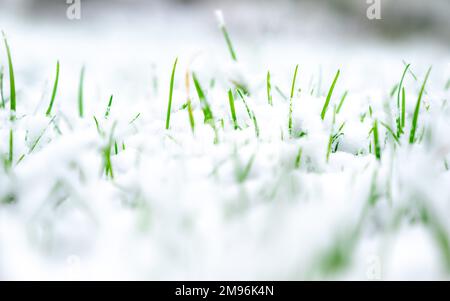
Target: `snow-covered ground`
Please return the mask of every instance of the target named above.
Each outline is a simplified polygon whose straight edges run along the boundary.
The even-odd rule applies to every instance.
[[[5,108],[0,111],[0,279],[96,279],[205,280],[399,279],[450,279],[450,110],[449,105],[450,49],[443,36],[419,35],[393,41],[354,26],[333,14],[306,4],[302,9],[273,1],[256,8],[254,1],[237,7],[221,3],[238,62],[232,60],[214,15],[215,4],[144,6],[139,12],[109,9],[84,9],[81,21],[65,21],[65,9],[52,11],[52,17],[29,14],[16,7],[0,10],[0,28],[5,30],[12,53],[17,94],[16,120],[11,120],[9,106],[9,78],[6,51],[2,40],[0,62],[4,69]],[[407,64],[411,64],[405,76],[405,125],[399,138],[396,127],[398,90],[394,90]],[[432,70],[423,92],[414,143],[409,143],[416,105],[429,66]],[[197,75],[215,121],[204,122],[204,111],[192,75]],[[178,56],[169,131],[165,129],[172,66]],[[54,107],[49,117],[45,115],[52,93],[57,59],[60,63],[60,74]],[[84,116],[79,117],[78,92],[82,65],[85,69],[83,92]],[[323,120],[320,116],[337,69],[341,71]],[[234,97],[238,130],[234,129],[228,94],[230,88]],[[249,92],[242,101],[235,87],[244,85]],[[270,69],[272,106],[268,102],[267,73]],[[290,95],[295,65],[299,65],[291,102]],[[191,100],[194,128],[190,123],[187,101]],[[11,132],[13,140],[12,167],[9,163]],[[346,90],[347,95],[339,111],[333,114]],[[113,99],[108,117],[105,112],[111,95]],[[374,138],[373,124],[377,123],[378,139]],[[112,172],[104,172],[110,157]],[[375,140],[381,149],[377,160]]]

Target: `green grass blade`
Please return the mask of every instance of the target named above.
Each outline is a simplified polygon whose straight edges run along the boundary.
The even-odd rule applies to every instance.
[[[415,108],[413,117],[411,130],[409,139],[409,143],[412,144],[415,142],[415,136],[417,129],[418,119],[420,111],[420,106],[425,88],[427,82],[432,69],[431,67],[430,67],[427,72],[419,94],[417,102]]]
[[[169,94],[168,106],[166,120],[166,130],[168,130],[170,125],[170,120],[172,101],[173,93],[174,81],[175,73],[178,60],[178,58],[176,58],[174,63],[173,66],[170,83]]]
[[[194,83],[201,105],[204,115],[204,122],[206,123],[212,121],[213,121],[213,115],[210,107],[208,102],[207,102],[205,94],[195,73],[192,73],[192,76]]]
[[[335,86],[340,74],[340,70],[337,71],[337,72],[330,88],[323,107],[321,114],[321,119],[324,120],[327,110],[328,107],[334,90]]]
[[[289,134],[292,135],[292,122],[293,104],[293,99],[295,88],[296,79],[299,65],[297,64],[295,68],[294,74],[291,87],[290,99],[289,108],[289,115],[288,126]]]
[[[385,123],[380,121],[380,123],[391,135],[395,141],[399,144],[400,144],[400,143],[399,139],[390,126]]]
[[[9,151],[8,162],[8,166],[9,168],[12,167],[14,154],[14,140],[13,131],[14,130],[10,129],[9,134]]]
[[[0,98],[1,100],[0,107],[4,109],[6,105],[5,102],[3,86],[4,71],[4,67],[2,66],[1,66],[0,71]]]
[[[216,12],[216,17],[218,21],[220,30],[221,30],[224,37],[230,54],[232,59],[235,61],[237,61],[237,56],[235,51],[225,24],[222,12],[219,10],[217,11]]]
[[[104,116],[106,120],[109,116],[113,100],[113,95],[111,95],[108,103],[107,108],[105,112],[105,115]]]
[[[343,95],[344,96],[342,96],[336,111],[337,115],[339,113],[342,107],[345,100],[348,95],[348,91],[345,91]]]
[[[58,83],[59,81],[60,65],[59,61],[57,61],[56,72],[56,77],[54,83],[51,99],[47,110],[46,113],[47,117],[51,115],[51,111],[54,103],[57,91]]]
[[[375,119],[372,132],[374,140],[374,149],[377,160],[380,160],[381,158],[381,152],[379,140],[378,123],[377,119],[376,121]]]
[[[254,112],[249,106],[246,101],[244,96],[240,89],[238,89],[236,90],[243,102],[249,117],[253,122],[255,131],[256,137],[259,137],[260,132],[256,116]]]
[[[273,105],[271,89],[271,80],[270,71],[268,71],[267,74],[266,81],[267,93],[268,103],[269,105]]]
[[[78,96],[78,107],[79,117],[83,118],[84,114],[84,101],[83,96],[84,80],[85,70],[85,66],[83,66],[81,70],[79,83]]]
[[[405,126],[406,114],[406,99],[405,90],[403,86],[402,88],[402,97],[401,114],[401,123],[402,131]]]
[[[10,109],[12,118],[14,118],[16,109],[16,96],[15,81],[14,70],[12,61],[12,57],[9,45],[6,36],[6,35],[2,30],[3,38],[4,42],[7,53],[9,71],[10,87]]]
[[[301,162],[303,149],[301,148],[300,147],[296,157],[295,164],[295,168],[298,169],[301,167]]]
[[[187,102],[187,108],[189,120],[191,129],[194,134],[195,131],[195,120],[193,114],[191,103],[190,97]]]
[[[234,97],[231,89],[229,89],[228,92],[229,103],[232,119],[235,131],[237,129],[238,129],[239,126],[238,126],[236,114],[235,110]]]

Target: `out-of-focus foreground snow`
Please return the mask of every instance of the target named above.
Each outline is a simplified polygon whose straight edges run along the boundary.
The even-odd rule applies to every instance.
[[[441,12],[450,13],[444,2],[430,14],[433,26],[424,31],[399,27],[387,6],[381,21],[366,21],[364,8],[338,13],[328,6],[312,2],[254,1],[195,2],[191,4],[156,2],[150,5],[135,2],[123,5],[100,2],[82,4],[82,19],[76,22],[65,19],[65,5],[39,7],[38,1],[22,1],[23,6],[0,0],[0,28],[6,32],[13,56],[17,89],[17,120],[11,123],[8,110],[0,109],[0,156],[7,159],[10,128],[14,130],[14,167],[10,170],[0,167],[0,279],[255,279],[449,279],[450,271],[450,174],[447,163],[450,159],[450,114],[449,107],[450,49],[447,30],[441,29]],[[412,63],[405,80],[407,124],[399,145],[380,124],[381,162],[374,158],[371,128],[375,119],[395,127],[397,93],[389,94],[399,81],[406,63]],[[242,130],[234,131],[231,120],[227,92],[235,82],[246,83],[251,95],[247,100],[258,121],[259,137],[242,101],[236,96],[237,120]],[[194,70],[207,94],[216,122],[217,138],[211,126],[203,123],[203,115],[193,83],[186,90],[185,74]],[[422,81],[429,66],[433,66],[420,111],[418,134],[422,140],[411,147],[408,143],[411,121]],[[222,8],[238,57],[238,63],[232,62],[212,11]],[[295,64],[300,68],[293,103],[293,130],[306,136],[289,138],[288,127],[289,102],[280,95],[289,95]],[[174,58],[178,57],[170,130],[165,129],[170,74]],[[103,175],[103,156],[110,137],[118,144],[118,152],[112,156],[114,180]],[[57,59],[62,65],[53,118],[44,116],[52,89]],[[319,118],[328,89],[338,68],[342,71],[324,122]],[[78,118],[77,91],[81,66],[86,68],[84,92],[85,118]],[[326,160],[330,133],[345,122],[335,152]],[[188,95],[192,100],[196,125],[192,134],[185,105]],[[348,89],[348,95],[332,127],[333,107]],[[266,72],[271,72],[273,106],[267,105]],[[110,95],[115,95],[109,118],[103,118]],[[0,63],[7,71],[6,50],[0,45]],[[9,79],[5,71],[5,95],[9,96]],[[404,10],[423,17],[420,8],[415,14],[413,5]],[[301,164],[295,165],[301,148]],[[100,122],[97,129],[93,116]]]

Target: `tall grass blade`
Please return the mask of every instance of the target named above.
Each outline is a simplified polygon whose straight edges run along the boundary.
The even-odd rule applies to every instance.
[[[80,73],[79,87],[78,92],[78,107],[79,117],[83,118],[84,116],[84,101],[83,97],[84,81],[85,70],[85,66],[83,66]]]
[[[291,87],[290,99],[289,106],[289,115],[288,126],[289,134],[292,135],[292,122],[293,104],[293,100],[295,88],[296,79],[299,65],[297,64],[295,68],[294,74]]]
[[[3,38],[4,42],[7,53],[9,71],[10,89],[10,104],[11,118],[13,119],[15,118],[16,106],[16,96],[15,81],[14,70],[12,61],[12,57],[9,45],[6,36],[6,35],[2,30]]]
[[[270,71],[267,72],[266,83],[267,93],[268,103],[269,105],[273,105],[272,97],[271,86],[271,80]]]
[[[47,117],[51,115],[51,111],[56,97],[57,90],[59,79],[60,68],[60,64],[58,60],[57,62],[56,69],[56,77],[54,83],[51,99],[47,110],[46,113]]]
[[[168,106],[166,120],[166,130],[168,130],[170,125],[170,120],[172,101],[173,93],[174,81],[175,73],[178,60],[178,58],[176,58],[174,63],[173,66],[170,83],[169,94]]]
[[[229,103],[232,119],[234,127],[235,130],[239,128],[237,121],[237,119],[235,110],[234,97],[231,89],[229,89],[228,92]]]
[[[425,88],[427,82],[432,69],[432,67],[430,67],[427,72],[424,81],[420,90],[417,102],[415,108],[413,117],[411,130],[409,139],[409,143],[412,144],[415,142],[415,136],[417,129],[418,120],[420,111],[420,106]]]
[[[337,72],[330,88],[323,107],[321,114],[321,119],[324,120],[327,110],[328,107],[334,90],[335,86],[340,74],[340,70],[337,71]]]

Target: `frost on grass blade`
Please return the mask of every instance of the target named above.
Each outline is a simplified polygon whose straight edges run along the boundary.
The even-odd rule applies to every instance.
[[[57,61],[56,70],[56,75],[53,88],[51,99],[47,110],[46,113],[47,117],[51,115],[51,111],[55,100],[58,84],[59,81],[60,65],[59,61]]]
[[[10,103],[11,119],[15,118],[16,104],[16,96],[15,81],[14,70],[12,61],[12,57],[9,45],[6,36],[6,34],[2,31],[3,38],[5,46],[7,53],[8,64],[9,70],[10,90]]]
[[[178,60],[178,58],[176,58],[174,62],[172,71],[171,75],[169,91],[169,96],[167,113],[166,120],[166,130],[168,130],[170,126],[170,120],[172,101],[173,93],[174,81],[175,73]]]
[[[431,67],[430,67],[427,72],[423,83],[420,90],[417,102],[415,108],[412,123],[410,135],[409,139],[409,143],[412,144],[415,142],[415,137],[417,129],[418,120],[420,112],[420,106],[425,88],[427,82],[432,69]]]

